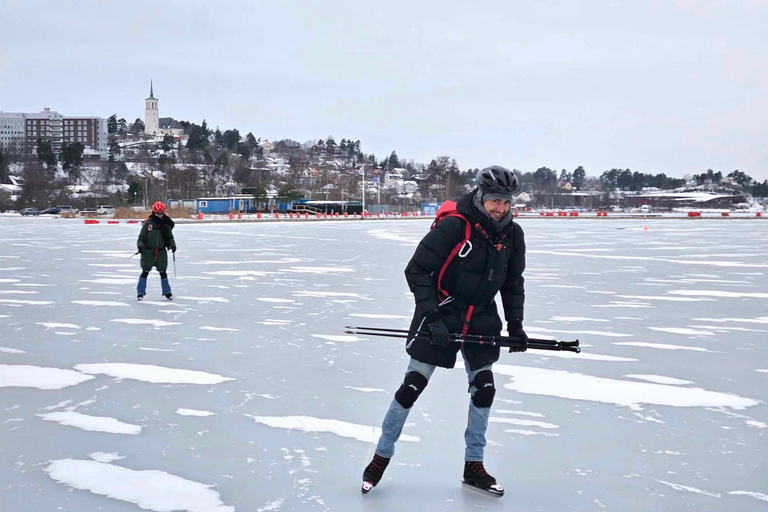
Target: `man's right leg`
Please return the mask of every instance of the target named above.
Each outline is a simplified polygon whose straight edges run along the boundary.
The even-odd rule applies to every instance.
[[[427,385],[429,379],[435,370],[436,366],[421,362],[411,358],[405,376],[404,380],[391,403],[382,425],[382,432],[376,448],[376,454],[385,458],[391,458],[394,454],[395,443],[399,438],[406,420],[413,405]]]
[[[404,380],[397,392],[383,421],[382,430],[373,459],[364,470],[362,492],[366,494],[379,483],[387,466],[394,453],[394,447],[401,434],[402,430],[411,408],[427,384],[430,377],[435,370],[435,366],[424,363],[411,359],[406,372]]]

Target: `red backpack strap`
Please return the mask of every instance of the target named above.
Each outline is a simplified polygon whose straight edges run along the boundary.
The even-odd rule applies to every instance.
[[[442,279],[448,267],[453,260],[461,251],[469,241],[472,230],[470,222],[462,215],[457,211],[455,202],[451,201],[446,201],[441,206],[437,213],[436,219],[432,226],[433,229],[439,221],[448,217],[456,217],[462,219],[465,223],[465,234],[464,239],[455,246],[443,264],[440,270],[437,283],[438,298],[441,302],[450,296],[442,287]]]

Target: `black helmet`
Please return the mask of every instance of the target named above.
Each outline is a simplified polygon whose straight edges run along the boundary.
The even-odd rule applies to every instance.
[[[517,191],[519,185],[517,177],[515,173],[503,167],[494,165],[483,169],[478,172],[476,179],[477,185],[481,195],[481,200],[496,199],[501,199],[512,200],[513,193]]]

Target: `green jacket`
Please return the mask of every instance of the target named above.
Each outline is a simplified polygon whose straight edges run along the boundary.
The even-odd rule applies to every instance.
[[[157,267],[158,271],[165,271],[167,267],[167,258],[166,249],[176,250],[176,243],[172,232],[174,224],[171,218],[166,215],[159,217],[152,213],[142,225],[137,242],[138,249],[141,254],[141,266],[143,270],[150,270],[153,266]]]

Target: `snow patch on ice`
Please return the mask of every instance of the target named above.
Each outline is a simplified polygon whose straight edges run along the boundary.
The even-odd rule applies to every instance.
[[[230,300],[220,297],[202,297],[184,296],[179,297],[174,297],[178,299],[191,300],[199,302],[213,302],[228,303]]]
[[[151,325],[157,327],[161,327],[177,325],[182,325],[177,322],[168,322],[160,320],[146,319],[139,319],[125,318],[123,319],[113,319],[109,321],[111,322],[122,323],[134,325]]]
[[[733,495],[743,495],[748,496],[764,501],[768,502],[768,494],[761,493],[757,492],[747,491],[731,491],[726,494]]]
[[[198,329],[212,331],[222,331],[235,332],[239,332],[242,330],[240,329],[233,328],[219,327],[207,326],[203,326]]]
[[[37,324],[45,327],[48,329],[58,328],[73,329],[81,329],[82,327],[78,325],[74,324],[65,323],[45,322],[38,322]]]
[[[72,426],[83,430],[119,434],[135,435],[141,433],[142,427],[140,426],[121,422],[114,418],[108,417],[92,416],[70,411],[59,412],[36,414],[44,420],[56,422],[66,426]]]
[[[722,496],[717,493],[708,492],[694,487],[686,486],[665,481],[656,479],[656,481],[669,486],[676,490],[689,492],[706,495],[712,497],[719,498]]]
[[[113,284],[117,285],[134,284],[136,283],[136,279],[132,278],[97,278],[99,279],[87,280],[79,280],[79,282],[82,282],[98,284]]]
[[[215,415],[216,413],[208,411],[182,408],[176,409],[176,414],[184,416],[188,416],[205,417]]]
[[[686,350],[704,352],[717,352],[715,351],[711,351],[705,348],[699,347],[684,346],[669,344],[652,343],[642,342],[615,342],[614,345],[634,346],[641,347],[660,349],[669,350]]]
[[[552,357],[575,360],[588,360],[614,362],[633,362],[638,359],[615,356],[597,354],[589,352],[573,353],[575,352],[564,352],[544,350],[534,349],[529,348],[526,353],[538,355],[544,357]]]
[[[729,322],[757,323],[764,324],[768,324],[768,315],[767,317],[745,318],[721,318],[717,319],[711,318],[694,318],[693,320],[699,321],[720,323]]]
[[[386,391],[382,389],[374,388],[357,387],[349,386],[345,386],[345,388],[354,390],[367,393],[375,392],[379,392],[386,393]]]
[[[260,298],[257,298],[258,301],[276,303],[291,303],[295,302],[295,301],[291,299],[277,298],[269,298],[264,297]]]
[[[549,437],[556,437],[560,435],[556,433],[543,432],[520,429],[506,429],[502,432],[509,433],[518,434],[522,435],[529,436],[539,435]]]
[[[638,382],[598,377],[578,373],[529,367],[495,364],[494,373],[511,377],[513,382],[502,386],[506,389],[537,395],[554,396],[562,398],[608,403],[640,410],[642,404],[682,407],[729,407],[735,409],[743,409],[759,404],[759,401],[734,395],[697,388],[687,388],[651,383]]]
[[[0,347],[0,352],[4,353],[15,354],[25,354],[26,352],[22,350],[6,347]]]
[[[577,321],[594,322],[610,322],[606,319],[599,319],[584,317],[576,317],[558,316],[554,316],[549,319],[552,321],[558,321],[573,322]]]
[[[296,296],[303,297],[323,298],[324,297],[341,297],[364,298],[368,297],[363,295],[353,293],[343,292],[333,292],[311,291],[301,291],[293,294]]]
[[[489,417],[489,422],[492,423],[511,424],[521,426],[534,426],[547,429],[555,429],[560,427],[554,424],[549,423],[530,420],[523,420],[512,418]]]
[[[271,427],[308,432],[329,432],[339,436],[373,444],[377,442],[381,434],[381,428],[351,423],[339,420],[318,418],[306,416],[289,416],[275,417],[246,415],[258,423]],[[420,438],[404,434],[400,436],[400,441],[419,442]]]
[[[0,364],[0,388],[5,387],[31,387],[46,390],[54,390],[76,385],[94,378],[94,377],[66,369],[43,367],[24,365],[8,365]]]
[[[755,298],[768,299],[768,293],[731,292],[729,291],[699,290],[676,290],[667,292],[670,294],[688,296],[720,297],[729,298]]]
[[[631,337],[634,335],[602,331],[582,330],[571,330],[549,329],[536,326],[530,326],[525,329],[529,332],[555,333],[560,334],[579,334],[610,337]]]
[[[713,335],[713,332],[705,331],[698,331],[693,329],[683,328],[652,327],[648,327],[648,329],[661,332],[666,332],[674,334],[691,335]]]
[[[123,302],[111,301],[98,301],[80,300],[76,300],[71,303],[88,306],[95,306],[118,307],[129,307],[129,304]]]
[[[112,462],[116,460],[124,459],[126,457],[120,455],[116,452],[112,452],[108,453],[99,451],[97,452],[89,453],[89,457],[98,462],[107,463]]]
[[[660,301],[683,302],[695,302],[712,301],[715,299],[703,298],[676,297],[653,296],[631,295],[616,295],[616,297],[623,298],[641,300],[655,300]]]
[[[632,378],[651,382],[659,384],[674,385],[680,385],[691,384],[694,382],[685,380],[662,376],[654,375],[628,374],[623,376],[625,377]]]
[[[356,317],[374,319],[405,319],[410,320],[411,316],[398,315],[384,314],[350,314],[347,316]]]
[[[153,365],[126,363],[96,363],[94,364],[79,364],[74,367],[78,371],[89,374],[102,374],[118,378],[124,378],[153,383],[192,384],[208,385],[217,384],[235,379],[201,371],[171,368]]]
[[[55,303],[52,301],[36,301],[32,300],[10,299],[0,299],[0,304],[6,304],[29,305],[50,305]]]
[[[137,471],[110,464],[95,461],[71,459],[62,459],[51,462],[44,470],[54,480],[80,490],[86,490],[99,495],[135,504],[140,508],[160,512],[183,510],[191,512],[235,512],[235,507],[225,506],[221,501],[219,493],[211,489],[212,486],[192,481],[158,470],[147,470]]]
[[[299,266],[295,267],[288,267],[285,271],[289,272],[304,273],[317,274],[321,275],[334,273],[338,273],[355,272],[355,270],[351,268],[343,267],[308,267]]]
[[[330,341],[350,343],[356,342],[362,340],[359,337],[351,335],[331,335],[311,334],[312,337],[323,339]]]

